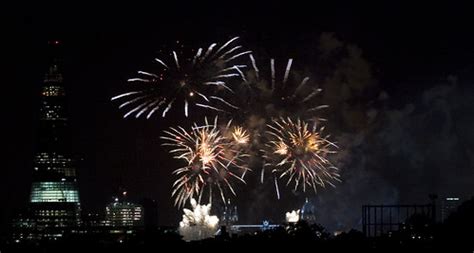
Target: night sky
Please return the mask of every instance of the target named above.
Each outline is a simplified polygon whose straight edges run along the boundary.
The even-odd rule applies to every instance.
[[[176,164],[161,145],[159,138],[163,129],[177,124],[190,125],[181,114],[175,117],[146,119],[122,119],[122,112],[109,99],[125,89],[127,80],[159,54],[158,50],[172,47],[177,40],[193,47],[224,41],[234,36],[241,36],[240,43],[251,50],[283,60],[291,57],[318,75],[313,53],[323,32],[332,32],[339,41],[360,47],[364,60],[370,63],[372,77],[376,84],[366,97],[353,97],[361,112],[369,118],[364,124],[352,127],[342,127],[335,123],[328,128],[339,135],[338,142],[345,147],[338,159],[343,181],[334,189],[322,190],[319,196],[309,195],[317,206],[321,223],[333,229],[357,227],[361,205],[371,203],[425,203],[429,194],[471,196],[474,189],[474,123],[469,119],[473,116],[474,48],[473,21],[467,6],[419,6],[392,4],[368,7],[352,5],[332,6],[282,3],[238,4],[188,4],[183,2],[173,5],[137,6],[60,6],[12,7],[5,17],[2,44],[6,57],[2,57],[5,73],[2,77],[3,159],[0,180],[0,227],[4,228],[12,215],[26,206],[30,188],[38,122],[39,94],[47,59],[46,48],[48,39],[60,39],[64,46],[65,83],[69,99],[69,111],[74,150],[79,161],[79,185],[83,210],[101,211],[121,185],[126,187],[132,200],[148,197],[158,200],[160,225],[176,225],[182,213],[173,206],[170,196],[172,180],[171,172]],[[261,186],[237,198],[243,222],[259,222],[266,216],[276,220],[291,208],[298,209],[305,196],[289,193],[278,203],[272,189],[262,190]],[[345,113],[344,108],[335,104],[332,112],[336,118]]]

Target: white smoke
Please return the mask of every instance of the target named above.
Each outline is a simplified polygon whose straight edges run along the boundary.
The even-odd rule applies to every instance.
[[[179,225],[179,232],[182,237],[183,235],[183,240],[188,241],[201,240],[206,238],[213,237],[217,230],[217,226],[219,222],[218,216],[211,216],[209,213],[211,209],[211,204],[203,205],[198,205],[195,199],[191,199],[192,211],[188,209],[184,208],[183,211],[184,212],[182,220]]]
[[[300,217],[300,211],[299,209],[297,210],[293,210],[290,212],[286,212],[286,222],[289,223],[295,223],[299,221]]]

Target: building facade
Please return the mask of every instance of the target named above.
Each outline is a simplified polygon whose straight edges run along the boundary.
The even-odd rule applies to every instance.
[[[114,201],[106,206],[105,226],[114,228],[131,227],[144,227],[144,211],[143,206],[138,204],[132,203],[126,200],[126,192],[124,192],[121,198],[114,198]]]
[[[457,210],[458,207],[461,203],[461,198],[459,197],[445,197],[441,200],[440,211],[441,221],[444,222],[453,212]]]
[[[80,225],[80,204],[75,165],[70,149],[68,126],[68,119],[66,111],[66,96],[61,69],[60,52],[62,44],[58,41],[50,41],[49,46],[49,66],[44,78],[41,90],[38,138],[34,160],[33,176],[27,218],[22,220],[23,225],[33,231],[30,236],[41,238],[49,237],[54,238],[63,236],[69,230]]]

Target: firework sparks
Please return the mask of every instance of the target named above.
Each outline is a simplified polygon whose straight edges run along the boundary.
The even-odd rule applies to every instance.
[[[269,129],[266,133],[268,141],[263,151],[266,162],[264,168],[271,167],[278,198],[279,198],[278,180],[288,176],[287,186],[293,181],[295,191],[301,186],[304,193],[308,187],[317,191],[317,186],[324,187],[328,185],[334,186],[333,181],[339,181],[338,169],[327,159],[329,155],[335,153],[336,145],[332,142],[328,140],[329,136],[322,136],[324,127],[318,129],[315,123],[310,123],[300,120],[293,121],[289,118],[281,118],[276,120],[271,124],[267,125]],[[264,171],[262,169],[262,181]]]
[[[231,180],[236,180],[245,183],[243,177],[248,169],[245,163],[247,155],[244,150],[240,148],[240,142],[245,142],[249,138],[245,131],[237,127],[232,127],[230,121],[222,128],[218,126],[218,120],[216,116],[213,123],[205,119],[205,125],[201,126],[195,124],[191,131],[186,131],[183,127],[173,128],[165,132],[165,136],[161,137],[166,142],[162,145],[171,147],[170,153],[173,154],[175,159],[182,160],[186,163],[183,167],[177,169],[173,172],[179,177],[173,185],[173,189],[172,194],[175,198],[175,205],[179,206],[183,206],[187,200],[196,196],[200,202],[202,197],[205,192],[209,194],[209,203],[212,203],[212,194],[213,188],[217,188],[221,198],[225,202],[225,194],[228,190],[234,195],[236,194]],[[222,132],[232,132],[237,138],[228,138],[226,133]],[[230,129],[240,129],[239,131]]]
[[[211,44],[203,55],[203,49],[199,48],[193,57],[179,55],[176,51],[172,51],[168,60],[164,60],[157,58],[155,60],[158,64],[157,72],[138,71],[139,77],[128,79],[134,86],[134,90],[112,97],[111,100],[121,100],[120,108],[126,110],[124,118],[133,115],[137,118],[145,114],[148,120],[156,111],[163,110],[162,117],[165,117],[168,111],[176,104],[182,104],[184,114],[187,118],[193,106],[219,111],[226,111],[220,107],[228,107],[236,109],[237,107],[219,96],[213,95],[222,91],[234,92],[227,84],[228,79],[241,76],[241,68],[245,68],[247,65],[235,65],[231,63],[236,59],[242,56],[250,53],[250,51],[241,51],[241,46],[232,46],[239,37],[235,37],[228,41],[218,48],[216,43]]]
[[[316,83],[310,81],[308,76],[300,78],[298,74],[293,70],[294,62],[291,58],[286,62],[285,67],[279,65],[275,59],[270,59],[269,66],[259,67],[255,58],[252,54],[249,54],[250,62],[249,70],[241,78],[245,84],[246,89],[250,90],[250,97],[246,92],[242,92],[244,98],[237,98],[241,101],[247,101],[248,109],[251,113],[255,113],[255,110],[259,108],[274,108],[275,110],[271,112],[264,112],[264,117],[277,117],[290,115],[292,116],[296,115],[303,118],[318,121],[326,121],[316,112],[329,106],[319,104],[316,96],[322,92]],[[251,101],[252,95],[257,95],[254,97],[255,101]]]
[[[250,140],[250,137],[247,131],[242,127],[238,126],[239,127],[234,127],[232,131],[231,132],[233,139],[237,144],[242,145],[248,144]]]

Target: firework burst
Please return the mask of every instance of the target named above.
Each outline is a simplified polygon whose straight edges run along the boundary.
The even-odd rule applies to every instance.
[[[281,118],[276,120],[271,124],[267,125],[269,130],[265,133],[268,140],[263,151],[266,162],[263,169],[271,166],[278,198],[280,197],[278,185],[278,180],[287,177],[286,186],[293,182],[295,192],[300,186],[305,193],[306,188],[313,188],[316,193],[317,186],[324,187],[328,185],[334,186],[333,181],[339,181],[338,169],[328,160],[328,156],[336,152],[337,145],[327,139],[331,136],[323,136],[324,127],[318,128],[315,123],[309,123],[299,119],[294,121],[289,118]],[[261,179],[263,182],[264,171],[262,169]]]
[[[249,132],[243,127],[239,125],[235,125],[232,120],[229,120],[226,125],[220,128],[220,130],[225,137],[226,138],[230,140],[231,140],[232,145],[237,147],[238,148],[242,149],[246,147],[250,144],[250,137],[251,139]]]
[[[195,124],[191,131],[186,131],[183,127],[171,128],[165,132],[165,136],[161,137],[166,142],[162,145],[171,147],[170,153],[177,159],[185,162],[184,166],[177,169],[173,172],[179,178],[174,182],[172,194],[175,198],[175,205],[179,206],[183,206],[187,200],[192,198],[197,197],[199,203],[205,192],[209,194],[209,203],[212,203],[213,189],[217,188],[220,196],[225,203],[225,193],[230,191],[234,196],[236,193],[231,182],[235,180],[245,183],[244,178],[245,173],[249,170],[245,162],[247,155],[242,148],[242,141],[249,139],[244,130],[235,131],[239,127],[231,127],[231,121],[219,128],[217,116],[213,123],[209,123],[206,117],[204,126],[199,126]],[[237,138],[228,138],[229,134],[231,136],[235,135]]]
[[[211,44],[206,50],[199,48],[193,56],[183,56],[174,51],[165,59],[154,59],[158,66],[154,71],[138,71],[139,76],[128,80],[135,86],[133,90],[115,96],[110,100],[122,100],[118,108],[126,110],[124,118],[133,115],[137,118],[145,114],[148,120],[157,110],[161,112],[163,118],[175,104],[182,104],[185,117],[189,115],[191,106],[199,107],[219,111],[224,111],[228,108],[238,108],[219,95],[220,91],[234,93],[227,83],[228,78],[241,76],[241,69],[247,66],[233,64],[234,60],[242,56],[250,53],[250,51],[242,51],[242,46],[234,45],[238,37],[234,37],[219,47],[216,43]]]
[[[274,58],[270,59],[269,64],[263,67],[258,65],[256,60],[252,54],[249,54],[250,64],[249,70],[243,75],[242,79],[245,85],[241,86],[240,94],[242,94],[242,98],[238,98],[241,104],[243,100],[246,104],[239,106],[248,110],[251,114],[261,114],[261,116],[269,118],[274,117],[290,116],[294,117],[296,115],[305,119],[317,121],[325,121],[325,119],[320,117],[318,111],[328,107],[327,105],[321,105],[316,96],[322,92],[321,88],[307,76],[301,76],[297,71],[293,71],[293,59],[288,59],[285,65],[278,65]]]

